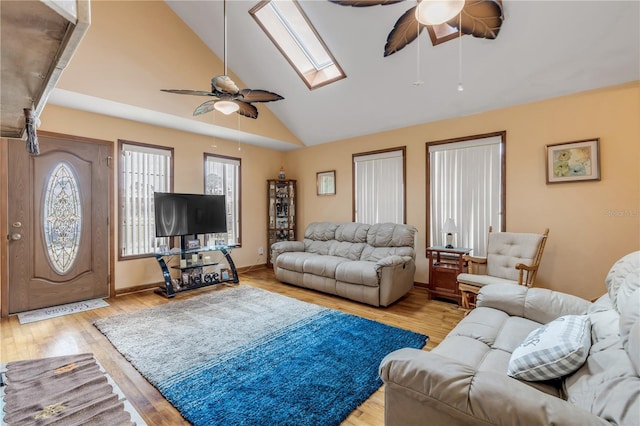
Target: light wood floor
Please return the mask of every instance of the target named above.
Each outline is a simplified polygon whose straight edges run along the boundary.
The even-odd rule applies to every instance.
[[[17,316],[2,319],[0,323],[0,364],[12,361],[88,352],[92,352],[116,382],[147,423],[151,425],[188,425],[175,408],[124,359],[92,324],[98,319],[172,302],[150,290],[136,293],[123,295],[108,299],[109,307],[28,324],[20,325]],[[274,279],[272,269],[260,268],[240,275],[241,285],[250,285],[313,303],[428,335],[429,341],[425,349],[429,350],[436,346],[464,316],[464,310],[454,304],[436,300],[428,300],[425,288],[417,287],[406,296],[388,308],[377,308],[333,296],[280,283]],[[384,425],[384,390],[382,387],[344,421],[342,425]],[[205,292],[224,291],[226,286],[204,288],[178,294],[173,300],[189,298]]]

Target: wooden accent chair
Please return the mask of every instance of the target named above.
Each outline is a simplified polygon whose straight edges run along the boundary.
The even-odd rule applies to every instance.
[[[468,309],[475,306],[475,296],[483,286],[496,283],[506,283],[533,287],[548,235],[548,227],[543,234],[503,232],[493,233],[490,226],[488,236],[486,257],[478,257],[467,255],[463,256],[464,260],[468,262],[468,272],[458,275],[457,280],[461,295],[461,303],[463,308]]]

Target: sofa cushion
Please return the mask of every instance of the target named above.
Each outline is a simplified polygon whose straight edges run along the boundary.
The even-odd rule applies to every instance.
[[[333,241],[329,248],[328,254],[332,256],[336,256],[352,260],[359,260],[362,252],[366,245],[365,243],[355,243],[344,241]]]
[[[328,255],[332,244],[334,243],[334,240],[327,240],[329,241],[321,240],[313,240],[304,238],[304,246],[305,252],[312,253],[320,255]]]
[[[640,287],[640,251],[636,251],[625,256],[618,260],[610,269],[605,279],[605,283],[608,291],[609,296],[614,306],[618,312],[622,311],[623,305],[630,297],[633,292]]]
[[[280,254],[276,260],[276,266],[283,269],[303,273],[303,270],[304,264],[307,259],[320,256],[316,254],[304,252],[286,252],[281,254]]]
[[[634,369],[628,356],[622,348],[610,348],[590,355],[584,365],[576,372],[565,379],[565,392],[568,402],[606,420],[614,425],[640,425],[640,379]]]
[[[530,332],[541,324],[520,317],[510,316],[500,310],[479,307],[473,310],[466,316],[432,352],[451,358],[471,366],[478,371],[489,371],[504,375],[507,370],[511,353]],[[548,394],[558,397],[561,395],[561,387],[558,383],[549,381],[541,381],[539,382],[524,382],[528,385]]]
[[[640,289],[637,289],[623,307],[620,318],[620,337],[621,343],[628,355],[635,369],[636,373],[640,375]]]
[[[335,276],[336,280],[354,284],[359,284],[367,286],[376,287],[379,285],[378,275],[375,267],[375,263],[364,261],[348,261],[339,264],[336,269]]]
[[[394,255],[402,257],[403,256],[407,256],[415,259],[415,250],[410,247],[375,247],[367,244],[363,250],[360,259],[364,261],[376,262],[386,257]]]
[[[588,314],[591,322],[591,327],[592,343],[590,353],[600,352],[611,347],[618,347],[620,338],[619,333],[619,325],[620,316],[613,306],[608,294],[603,294],[596,302],[592,303],[588,310]]]
[[[305,259],[303,266],[303,272],[306,273],[328,278],[335,278],[335,272],[338,265],[344,262],[350,262],[347,258],[327,255],[323,256],[318,255]]]
[[[514,350],[510,359],[507,374],[516,378],[531,381],[549,380],[562,377],[574,372],[583,365],[589,353],[591,339],[589,315],[565,315],[532,331],[518,348]]]
[[[415,227],[408,225],[403,225],[392,223],[383,223],[371,225],[367,233],[367,243],[374,247],[415,247],[415,233],[417,232]]]
[[[308,225],[305,231],[304,235],[304,239],[307,239],[319,241],[326,241],[335,239],[335,232],[338,227],[338,223],[326,222],[316,222]]]
[[[367,239],[367,234],[369,229],[371,225],[352,222],[350,223],[345,223],[341,224],[336,228],[335,233],[335,239],[339,241],[343,241],[357,243],[365,243]]]

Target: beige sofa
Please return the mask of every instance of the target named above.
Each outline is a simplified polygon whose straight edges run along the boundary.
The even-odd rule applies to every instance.
[[[634,252],[624,257],[612,267],[605,280],[608,291],[594,303],[566,294],[545,289],[505,284],[495,284],[483,287],[478,296],[478,307],[465,317],[435,349],[429,352],[406,348],[391,353],[380,364],[380,374],[385,384],[385,417],[387,425],[582,425],[611,424],[629,426],[640,426],[640,252]],[[585,327],[586,361],[576,364],[576,371],[552,380],[528,381],[512,378],[507,373],[511,356],[518,346],[525,347],[532,342],[527,337],[535,329],[565,315],[587,315],[589,327]]]
[[[321,291],[376,306],[387,306],[400,298],[413,288],[415,269],[415,241],[417,229],[413,226],[389,223],[371,225],[351,222],[347,223],[315,222],[306,227],[303,241],[286,241],[274,243],[271,248],[271,257],[276,278],[283,282]]]

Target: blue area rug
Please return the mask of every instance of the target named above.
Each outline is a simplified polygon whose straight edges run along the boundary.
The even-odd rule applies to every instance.
[[[111,340],[114,345],[182,414],[187,420],[196,425],[337,425],[382,385],[377,369],[384,356],[397,349],[407,347],[422,348],[428,338],[423,335],[247,286],[239,286],[167,305],[97,321],[96,326]],[[171,334],[168,342],[163,342],[154,331],[166,323],[173,322],[172,331],[164,329],[165,334]],[[175,336],[181,334],[179,348],[175,351]],[[182,360],[181,353],[191,355]],[[179,318],[174,317],[175,312],[182,314]]]

